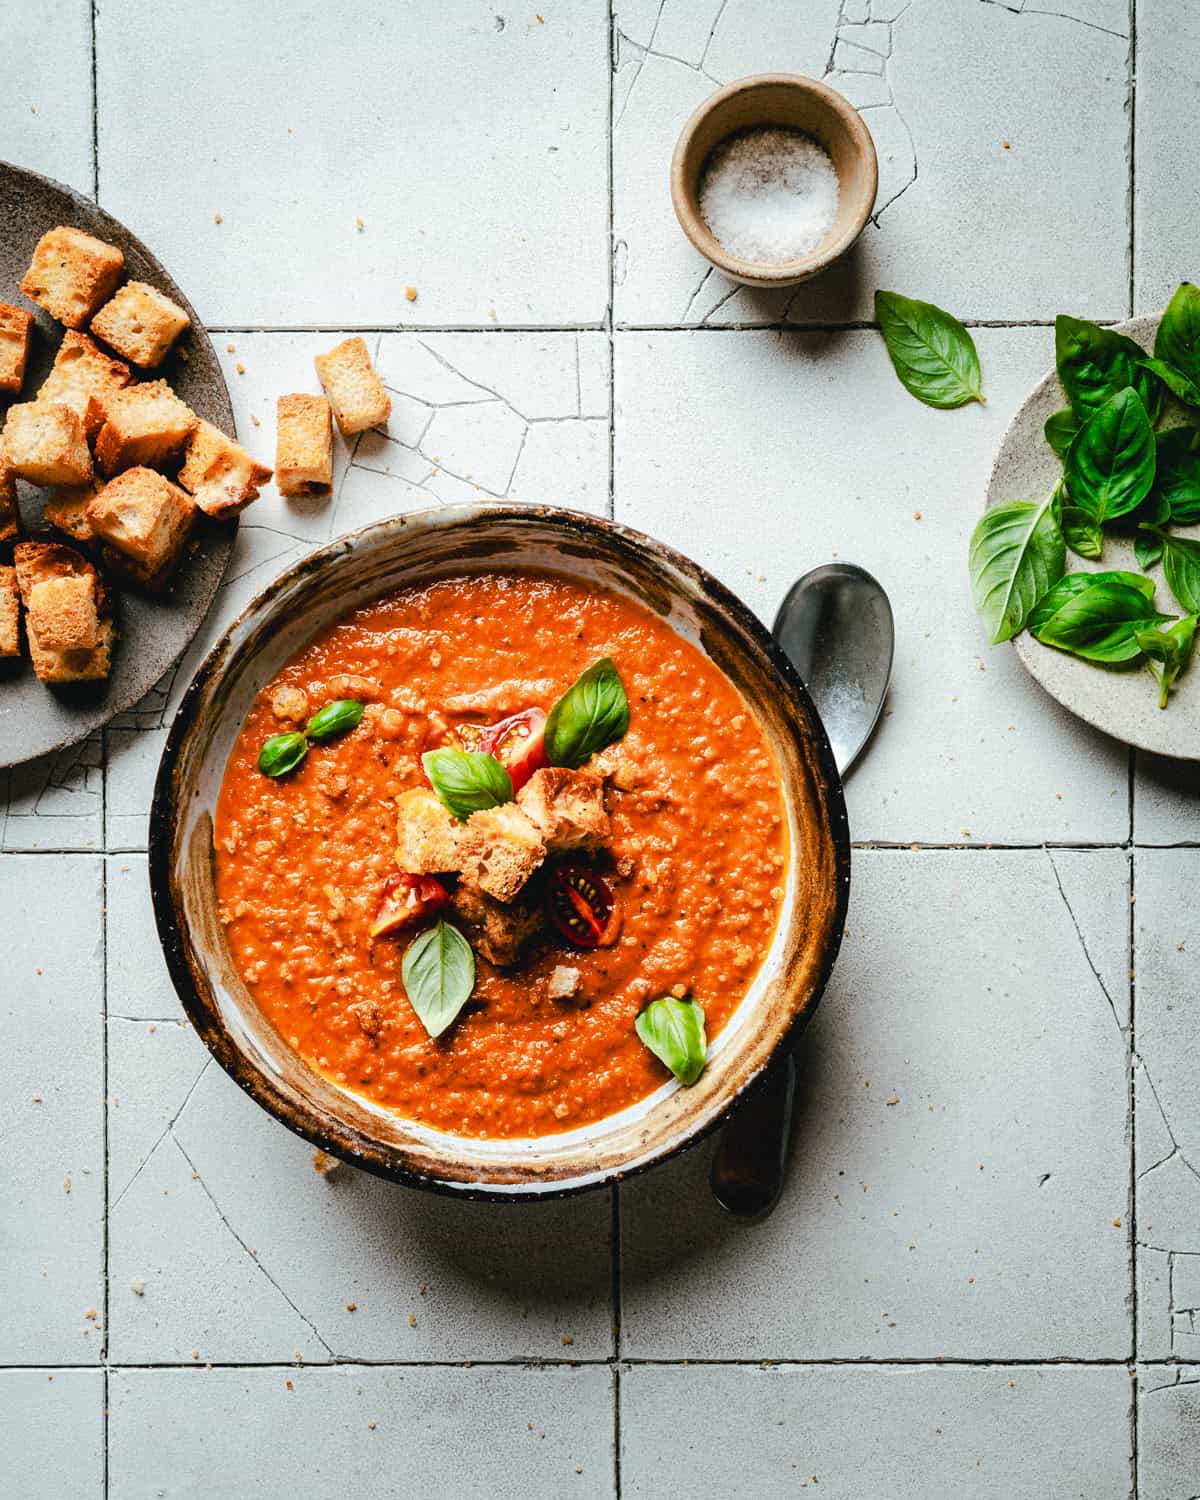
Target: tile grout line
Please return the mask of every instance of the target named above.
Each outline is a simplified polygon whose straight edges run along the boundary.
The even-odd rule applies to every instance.
[[[626,1356],[619,1363],[627,1369],[792,1369],[937,1370],[1036,1369],[1129,1370],[1127,1357],[1042,1356],[979,1358],[918,1355],[888,1359],[844,1357],[734,1357],[718,1358]],[[326,1360],[206,1360],[118,1361],[108,1367],[110,1372],[141,1371],[195,1371],[202,1374],[216,1370],[324,1371],[351,1368],[392,1370],[433,1369],[512,1369],[529,1371],[614,1368],[611,1356],[565,1359],[551,1357],[397,1360],[345,1356]],[[0,1372],[96,1371],[95,1363],[0,1363]],[[1195,1357],[1183,1355],[1144,1361],[1146,1369],[1172,1371],[1195,1368]]]
[[[102,1128],[104,1157],[102,1178],[103,1208],[102,1248],[103,1258],[102,1334],[101,1353],[103,1372],[102,1378],[103,1494],[107,1497],[109,1490],[109,1428],[110,1250],[109,1190],[110,1186],[109,1139],[109,1063],[107,957],[108,935],[108,858],[102,846],[100,853],[101,928]],[[104,816],[106,770],[102,753],[101,808]]]
[[[91,0],[90,9],[91,75],[92,113],[91,118],[93,185],[92,195],[95,202],[99,204],[99,163],[98,140],[98,75],[96,39],[97,35],[97,21],[96,0]]]
[[[1132,1352],[1131,1356],[1130,1427],[1130,1496],[1137,1500],[1140,1492],[1139,1467],[1140,1383],[1138,1364],[1140,1340],[1140,1313],[1138,1303],[1139,1270],[1137,1240],[1137,1121],[1136,1070],[1137,1044],[1136,1019],[1137,967],[1136,930],[1136,788],[1137,748],[1131,745],[1128,754],[1129,919],[1128,935],[1129,1035],[1128,1117],[1130,1121],[1128,1222]],[[1128,216],[1128,311],[1131,318],[1136,308],[1136,148],[1137,60],[1137,0],[1128,0],[1129,32],[1128,57],[1129,139]]]
[[[869,319],[831,321],[811,320],[791,320],[787,322],[657,323],[620,322],[612,315],[613,269],[610,262],[610,309],[603,320],[568,323],[489,324],[468,323],[383,325],[378,323],[357,324],[350,322],[299,325],[283,324],[205,324],[206,331],[211,335],[254,334],[396,334],[423,335],[445,333],[467,333],[493,336],[515,333],[576,333],[589,331],[647,333],[717,333],[755,332],[768,333],[805,332],[828,333],[877,330],[877,323]],[[982,329],[1019,329],[1054,328],[1054,318],[1003,319],[963,318],[963,327]],[[1095,319],[1099,326],[1111,327],[1124,320],[1124,316]]]

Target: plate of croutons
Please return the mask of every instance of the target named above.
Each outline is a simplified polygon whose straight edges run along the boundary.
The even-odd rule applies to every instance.
[[[0,768],[70,745],[143,697],[181,655],[202,622],[226,568],[241,512],[273,474],[238,445],[228,391],[212,344],[181,290],[141,242],[89,200],[36,174],[0,162]]]

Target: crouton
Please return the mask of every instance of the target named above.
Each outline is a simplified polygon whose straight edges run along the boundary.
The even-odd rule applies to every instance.
[[[276,718],[297,723],[305,722],[310,717],[310,705],[308,695],[303,689],[293,685],[281,685],[272,692],[271,699],[272,712]]]
[[[86,518],[95,535],[134,564],[137,576],[147,582],[162,575],[178,560],[196,509],[189,496],[165,477],[143,466],[126,470],[103,487],[86,505]]]
[[[97,645],[99,637],[95,575],[84,572],[72,575],[47,578],[35,583],[31,589],[27,609],[28,630],[45,648],[55,650],[89,650]]]
[[[19,655],[19,592],[15,568],[10,566],[0,566],[0,657],[14,657]]]
[[[340,430],[345,437],[385,423],[391,411],[390,398],[374,370],[366,344],[360,337],[354,337],[344,341],[328,353],[315,358],[316,371],[331,405]]]
[[[87,518],[86,507],[101,487],[94,479],[85,485],[60,487],[51,490],[44,506],[43,519],[46,525],[52,526],[70,536],[74,540],[85,543],[93,540],[95,535]]]
[[[184,465],[179,472],[179,484],[191,493],[197,506],[209,516],[223,519],[236,515],[259,496],[259,486],[271,480],[272,470],[258,463],[232,439],[202,418],[189,436]]]
[[[396,862],[400,870],[413,874],[437,874],[457,871],[459,867],[458,850],[463,828],[431,789],[420,787],[404,793],[397,799],[397,840]]]
[[[577,968],[558,964],[550,974],[547,987],[548,998],[555,1000],[571,999],[578,994],[582,981],[582,972]]]
[[[96,456],[102,470],[110,476],[136,466],[162,467],[169,464],[179,453],[198,421],[197,417],[176,395],[164,380],[130,386],[106,399],[104,422],[96,442]]]
[[[190,325],[187,313],[162,292],[144,282],[130,281],[120,288],[92,318],[91,331],[126,359],[143,368],[153,368],[161,364],[177,336]]]
[[[23,383],[30,346],[34,319],[31,313],[0,300],[0,392],[18,393]]]
[[[475,887],[460,885],[452,897],[452,905],[474,950],[494,966],[503,968],[515,965],[529,942],[544,926],[544,918],[540,907],[521,899],[509,904],[502,904]]]
[[[460,873],[464,883],[475,886],[501,902],[508,903],[516,897],[545,858],[546,846],[538,829],[520,808],[511,802],[474,813],[468,819],[458,847]]]
[[[35,249],[31,263],[20,284],[21,291],[69,328],[80,328],[112,294],[123,272],[124,258],[120,249],[74,228],[59,226],[43,235]]]
[[[330,402],[324,397],[296,393],[279,397],[277,405],[277,444],[275,472],[280,493],[289,497],[323,494],[332,486],[332,426]]]
[[[68,330],[62,341],[52,369],[36,394],[38,402],[68,406],[82,418],[88,439],[93,440],[105,420],[106,400],[131,382],[132,375],[127,365],[102,351],[86,334]]]
[[[103,583],[92,563],[74,548],[58,543],[24,542],[14,547],[14,560],[21,599],[26,608],[27,633],[34,670],[41,680],[51,683],[104,679],[109,673],[115,632]],[[70,610],[78,610],[79,589],[67,591],[66,596],[43,593],[48,583],[86,579],[97,618],[94,646],[87,648],[56,648],[43,639],[38,630],[38,620],[50,618],[51,611],[42,607],[59,598]],[[58,638],[78,630],[78,625],[68,626],[56,621],[51,628]]]
[[[14,472],[8,462],[5,449],[0,442],[0,541],[5,541],[19,534],[20,520]]]
[[[83,484],[92,477],[92,464],[82,421],[70,407],[34,402],[10,407],[3,438],[8,463],[17,474],[35,484],[56,485]]]
[[[563,851],[594,847],[608,838],[611,832],[610,820],[604,808],[602,779],[582,770],[550,767],[536,771],[518,793],[517,803],[538,829],[550,851]]]

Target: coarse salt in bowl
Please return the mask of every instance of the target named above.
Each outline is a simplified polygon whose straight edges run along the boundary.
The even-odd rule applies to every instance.
[[[742,260],[779,265],[802,258],[818,247],[835,222],[839,198],[839,180],[831,158],[820,144],[801,131],[764,125],[733,136],[717,146],[705,167],[700,186],[700,211],[706,224],[725,249]]]

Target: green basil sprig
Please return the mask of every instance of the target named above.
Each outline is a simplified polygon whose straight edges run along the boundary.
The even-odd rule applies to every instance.
[[[1143,402],[1135,390],[1128,387],[1116,393],[1094,411],[1071,444],[1065,460],[1065,486],[1071,503],[1085,511],[1095,522],[1101,523],[1134,511],[1149,493],[1155,478],[1156,449],[1153,431]]]
[[[1061,457],[1065,457],[1067,450],[1080,429],[1081,425],[1076,415],[1069,407],[1052,414],[1046,421],[1043,429],[1047,444]]]
[[[1103,547],[1103,532],[1101,526],[1085,510],[1062,499],[1061,486],[1052,505],[1052,511],[1060,527],[1067,547],[1079,556],[1093,560],[1101,558]]]
[[[1039,641],[1091,661],[1110,665],[1134,660],[1142,653],[1136,637],[1139,631],[1170,618],[1157,613],[1152,602],[1153,584],[1148,595],[1142,581],[1124,582],[1120,575],[1074,574],[1062,580],[1038,606],[1036,627],[1031,619],[1031,632]],[[1072,583],[1082,577],[1082,586]]]
[[[500,761],[486,753],[442,748],[423,753],[422,760],[424,770],[440,800],[457,819],[464,822],[475,812],[501,805],[514,800],[514,790],[510,774]]]
[[[1200,405],[1200,387],[1172,366],[1156,358],[1144,358],[1141,362],[1142,367],[1154,375],[1184,404],[1195,407]]]
[[[686,1086],[694,1084],[704,1070],[707,1050],[704,1010],[697,1001],[666,996],[654,1000],[642,1010],[635,1022],[637,1034],[647,1048],[666,1065],[679,1081]]]
[[[960,321],[935,305],[877,289],[874,300],[875,313],[895,372],[909,393],[928,406],[941,409],[955,408],[970,402],[984,402],[978,353],[970,334]]]
[[[1155,490],[1164,512],[1147,519],[1163,522],[1169,519],[1186,525],[1200,520],[1200,454],[1196,447],[1200,434],[1200,427],[1185,425],[1162,431],[1156,435],[1156,473]]]
[[[362,719],[365,707],[364,703],[356,700],[336,700],[327,704],[310,719],[305,731],[307,738],[311,741],[323,741],[348,732],[356,727]]]
[[[1162,543],[1162,559],[1164,575],[1172,594],[1188,614],[1200,612],[1200,542],[1172,535],[1159,526],[1143,524],[1142,530],[1156,535]]]
[[[402,959],[401,976],[409,1002],[431,1038],[439,1037],[456,1018],[471,994],[475,984],[475,959],[470,945],[458,930],[442,919],[414,939]]]
[[[1157,416],[1161,400],[1161,385],[1153,373],[1144,368],[1145,353],[1137,343],[1126,336],[1088,321],[1060,314],[1055,323],[1056,366],[1061,384],[1074,414],[1082,422],[1127,386],[1136,389],[1152,421]]]
[[[552,707],[545,726],[544,741],[547,756],[551,765],[575,769],[580,767],[594,754],[623,737],[629,728],[630,712],[624,688],[612,658],[604,657],[589,667]]]
[[[1164,312],[1156,334],[1153,361],[1147,362],[1178,398],[1190,405],[1200,405],[1200,290],[1190,282],[1184,282],[1177,289]]]
[[[308,741],[303,733],[297,731],[277,734],[268,738],[261,747],[257,763],[259,771],[272,778],[278,778],[293,771],[301,763],[308,751]]]
[[[1020,632],[1037,600],[1062,576],[1065,565],[1064,538],[1052,510],[1054,496],[1039,504],[1019,501],[1007,502],[988,509],[975,527],[970,546],[969,565],[975,605],[993,643],[1004,642]]]
[[[1127,571],[1113,570],[1100,572],[1075,572],[1065,575],[1036,603],[1027,620],[1028,629],[1036,635],[1068,599],[1100,583],[1119,584],[1142,593],[1146,599],[1152,599],[1155,591],[1154,581],[1144,575]]]
[[[1165,630],[1148,629],[1137,632],[1137,645],[1148,658],[1147,666],[1160,686],[1159,708],[1164,710],[1167,706],[1169,694],[1177,678],[1187,665],[1192,655],[1198,615],[1190,614]]]

